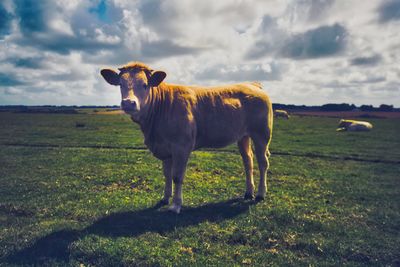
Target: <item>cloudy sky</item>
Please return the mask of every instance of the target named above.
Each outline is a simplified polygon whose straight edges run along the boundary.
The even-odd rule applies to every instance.
[[[400,0],[252,0],[141,0],[0,0],[0,104],[110,105],[119,104],[120,97],[118,88],[107,85],[98,73],[102,67],[117,67],[129,61],[143,61],[155,69],[161,69],[167,72],[166,82],[205,85],[222,84],[255,80],[260,81],[275,103],[318,105],[328,103],[380,104],[385,103],[400,106]]]

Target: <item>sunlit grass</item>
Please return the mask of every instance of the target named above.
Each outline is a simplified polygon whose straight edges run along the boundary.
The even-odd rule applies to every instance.
[[[268,265],[359,265],[399,265],[400,197],[399,191],[400,153],[397,135],[399,122],[395,120],[376,120],[374,132],[368,133],[335,133],[336,120],[328,118],[298,118],[276,121],[272,146],[271,166],[268,179],[269,191],[267,199],[260,203],[241,200],[245,187],[244,173],[240,157],[233,146],[221,152],[199,151],[192,154],[189,164],[184,186],[184,208],[181,215],[170,214],[164,208],[156,209],[152,208],[162,196],[163,182],[160,163],[146,150],[128,149],[143,145],[140,132],[125,115],[23,115],[2,113],[1,118],[0,145],[0,262],[6,265],[80,265],[111,266],[118,265],[197,266]],[[367,161],[342,160],[349,156],[353,156]],[[309,157],[308,155],[330,155],[338,158]],[[278,152],[287,152],[304,155],[300,156],[283,155]],[[85,127],[76,127],[76,121],[84,122]],[[389,162],[371,162],[370,159],[383,159]]]

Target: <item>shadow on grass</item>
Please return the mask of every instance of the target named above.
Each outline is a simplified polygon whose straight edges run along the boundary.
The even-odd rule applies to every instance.
[[[137,211],[116,213],[102,218],[86,228],[82,230],[63,230],[52,233],[39,239],[30,246],[11,255],[6,259],[7,263],[14,264],[47,265],[58,262],[68,262],[70,254],[69,247],[73,242],[90,234],[114,237],[127,236],[134,237],[146,232],[166,233],[174,230],[207,221],[212,222],[218,222],[235,217],[247,211],[255,202],[238,199],[230,199],[232,200],[209,204],[197,207],[183,209],[182,213],[178,215],[173,214],[165,210],[158,210],[158,206]]]

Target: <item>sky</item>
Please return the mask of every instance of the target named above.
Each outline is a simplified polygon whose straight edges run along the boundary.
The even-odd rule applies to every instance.
[[[0,105],[118,105],[120,101],[119,89],[106,83],[99,74],[102,68],[116,68],[130,61],[142,61],[152,68],[165,71],[167,75],[165,82],[184,84],[209,85],[226,84],[247,81],[260,81],[274,103],[316,105],[331,103],[371,104],[377,106],[384,103],[400,108],[400,0],[201,0],[0,0]]]

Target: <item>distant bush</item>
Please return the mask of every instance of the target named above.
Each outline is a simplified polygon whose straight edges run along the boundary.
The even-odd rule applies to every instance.
[[[361,105],[360,108],[361,111],[373,111],[376,109],[371,105]]]
[[[350,111],[356,109],[356,106],[353,104],[341,103],[343,104],[326,104],[321,106],[321,111]]]
[[[393,111],[394,108],[393,105],[391,105],[381,104],[378,109],[380,111],[390,112]]]

